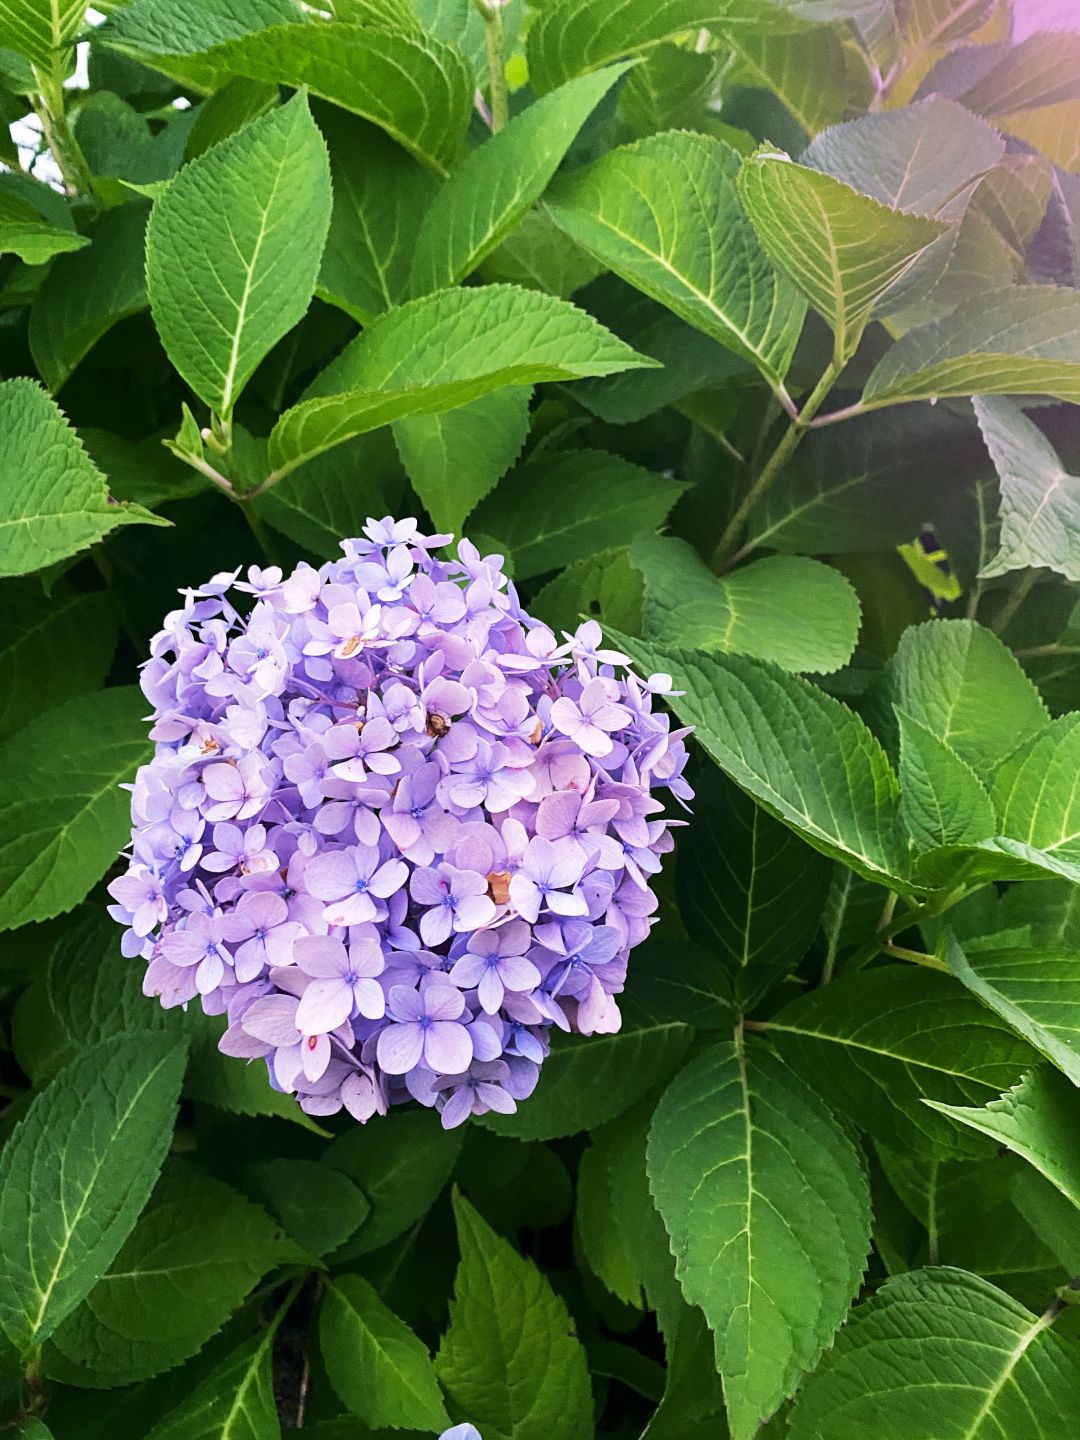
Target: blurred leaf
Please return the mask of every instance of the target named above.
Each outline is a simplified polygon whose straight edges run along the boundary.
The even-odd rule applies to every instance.
[[[39,581],[28,579],[8,582],[0,587],[0,735],[8,735],[41,713],[67,699],[94,691],[101,685],[110,666],[115,646],[118,624],[112,597],[103,591],[84,593],[64,587],[46,597]]]
[[[245,1188],[273,1212],[298,1244],[315,1255],[321,1256],[345,1243],[367,1218],[371,1207],[363,1195],[346,1175],[326,1164],[303,1159],[278,1158],[266,1160],[249,1167],[244,1173]]]
[[[84,10],[83,0],[4,0],[0,7],[0,22],[5,44],[35,65],[48,69],[53,62],[54,53],[70,43],[82,25]]]

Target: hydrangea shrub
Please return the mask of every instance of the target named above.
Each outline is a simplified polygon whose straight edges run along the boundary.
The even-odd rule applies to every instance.
[[[1076,1431],[1080,887],[1080,23],[1065,0],[113,0],[0,0],[0,1433],[32,1440],[1059,1440]]]

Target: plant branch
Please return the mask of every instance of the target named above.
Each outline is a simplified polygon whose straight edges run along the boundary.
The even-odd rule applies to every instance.
[[[997,613],[991,627],[996,634],[1001,635],[1015,617],[1029,596],[1036,581],[1038,572],[1035,568],[1029,568],[1013,588],[1008,598]]]
[[[489,86],[491,125],[493,132],[497,133],[505,127],[509,119],[509,101],[505,73],[505,45],[502,18],[502,0],[475,0],[484,22],[486,47],[489,75]]]
[[[834,357],[802,407],[791,420],[787,429],[767,462],[735,510],[723,532],[713,557],[713,568],[718,570],[731,567],[732,557],[748,517],[781,472],[800,442],[806,429],[835,382],[843,365]],[[781,386],[776,396],[790,416],[791,412],[788,408],[792,403],[786,391]]]
[[[35,108],[49,150],[60,172],[70,196],[85,195],[96,202],[93,174],[67,119],[62,76],[55,66],[50,74],[35,68],[34,75],[39,87]]]

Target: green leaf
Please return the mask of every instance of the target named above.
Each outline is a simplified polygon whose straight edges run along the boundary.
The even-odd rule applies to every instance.
[[[349,1410],[369,1426],[434,1431],[447,1425],[449,1420],[440,1393],[434,1367],[426,1347],[402,1320],[382,1301],[374,1288],[359,1275],[343,1275],[330,1286],[320,1311],[319,1333],[320,1349],[331,1383]]]
[[[945,956],[954,975],[973,993],[1073,1081],[1080,1086],[1080,974],[1073,953],[1067,948],[1028,947],[973,949],[969,955],[951,935],[946,942]]]
[[[620,1136],[615,1130],[602,1128],[593,1135],[579,1163],[575,1197],[574,1231],[575,1245],[586,1266],[610,1293],[627,1305],[640,1309],[645,1307],[637,1259],[628,1247],[616,1224],[612,1224],[615,1202],[611,1166],[618,1156]]]
[[[743,654],[774,663],[786,670],[829,674],[846,664],[854,652],[860,624],[860,605],[853,587],[839,571],[806,557],[771,556],[721,577],[715,576],[686,541],[643,533],[630,548],[630,563],[643,572],[645,588],[643,620],[647,637],[659,644],[712,653]]]
[[[110,18],[100,34],[110,45],[127,52],[141,54],[148,65],[157,56],[190,56],[262,28],[301,19],[295,0],[178,0],[132,0]]]
[[[294,1095],[271,1088],[265,1065],[259,1061],[243,1063],[224,1055],[216,1046],[222,1028],[209,1021],[202,1026],[185,1081],[184,1097],[213,1106],[228,1113],[249,1116],[272,1116],[282,1118],[325,1138],[329,1133],[300,1108]]]
[[[793,18],[788,29],[776,30],[765,27],[734,27],[723,36],[733,47],[738,63],[732,68],[731,81],[765,89],[775,94],[807,133],[812,135],[826,126],[832,126],[869,103],[872,94],[869,74],[864,65],[852,64],[844,32],[838,27],[797,23]]]
[[[673,1020],[701,1029],[731,1030],[736,1018],[732,1008],[732,986],[726,969],[709,950],[689,941],[671,939],[653,934],[634,953],[631,987],[633,995],[661,1021]]]
[[[571,81],[551,94],[537,100],[471,154],[448,178],[424,217],[415,240],[409,290],[415,296],[450,287],[470,275],[511,230],[544,191],[584,122],[628,66],[620,65]]]
[[[152,1190],[171,1139],[185,1056],[184,1047],[171,1037],[136,1034],[92,1048],[70,1064],[34,1099],[0,1156],[0,1324],[23,1354],[38,1346],[81,1301],[115,1257]]]
[[[338,1257],[342,1259],[373,1251],[395,1239],[427,1213],[446,1185],[458,1159],[463,1139],[461,1130],[445,1131],[431,1125],[431,1116],[421,1110],[395,1110],[378,1124],[362,1130],[357,1127],[336,1139],[326,1151],[326,1163],[345,1174],[360,1189],[371,1205],[372,1213]]]
[[[1076,1088],[1066,1076],[1049,1066],[1039,1066],[1004,1093],[979,1109],[928,1101],[932,1109],[949,1118],[961,1133],[973,1131],[1021,1156],[1052,1183],[1075,1206],[1080,1209],[1080,1138],[1074,1121]]]
[[[979,1104],[1015,1082],[1032,1061],[1033,1051],[951,977],[935,971],[895,965],[845,976],[792,1002],[769,1021],[769,1033],[783,1058],[829,1102],[890,1149],[903,1153],[911,1149],[934,1157],[977,1156],[985,1152],[929,1110],[922,1100]]]
[[[889,666],[891,701],[905,712],[981,774],[986,774],[1011,751],[1046,727],[1047,712],[1038,692],[1002,641],[987,628],[967,620],[937,620],[907,629]]]
[[[408,476],[438,531],[459,534],[466,517],[493,488],[519,456],[529,431],[531,387],[507,386],[459,408],[443,413],[408,417],[394,422],[394,436]]]
[[[900,731],[900,816],[909,834],[920,849],[976,843],[993,835],[996,828],[996,817],[988,794],[974,769],[943,741],[901,709],[896,708]]]
[[[545,203],[551,215],[570,238],[627,281],[754,366],[775,386],[786,374],[802,325],[804,306],[790,285],[776,276],[741,208],[735,186],[742,159],[729,145],[705,136],[672,131],[608,153],[594,164],[558,180]]]
[[[1075,290],[1039,285],[1028,285],[986,294],[958,308],[952,315],[909,332],[884,355],[870,375],[863,394],[863,405],[871,407],[953,396],[1000,394],[1040,394],[1080,403],[1080,295]]]
[[[910,540],[929,519],[938,522],[945,517],[950,497],[942,492],[941,474],[948,472],[951,485],[961,486],[982,466],[971,445],[970,426],[943,408],[923,407],[916,411],[879,412],[807,434],[791,460],[748,515],[747,548],[829,555],[887,549]]]
[[[32,202],[13,193],[0,190],[0,254],[14,254],[30,266],[43,264],[58,254],[80,250],[90,243],[89,238],[76,233],[73,228],[61,227],[47,222]]]
[[[346,1175],[326,1164],[304,1159],[282,1157],[263,1161],[244,1171],[244,1187],[274,1213],[299,1245],[312,1254],[321,1256],[345,1243],[367,1218],[371,1208],[363,1194]]]
[[[684,922],[691,937],[714,952],[719,966],[730,980],[741,1012],[749,1011],[801,961],[817,931],[832,871],[830,864],[713,769],[696,786],[695,819],[679,843],[675,878]]]
[[[81,1305],[53,1334],[45,1355],[46,1370],[55,1378],[78,1385],[104,1387],[131,1383],[168,1369],[198,1351],[237,1308],[252,1287],[272,1268],[301,1257],[267,1213],[218,1180],[174,1162],[166,1170],[147,1207],[113,1261]]]
[[[445,291],[414,301],[373,322],[311,385],[302,400],[280,418],[270,437],[270,461],[277,473],[287,473],[301,462],[349,438],[408,415],[437,413],[461,406],[504,386],[608,374],[651,364],[574,306],[555,298],[509,286],[486,286]]]
[[[492,1440],[591,1440],[593,1433],[593,1405],[584,1353],[575,1335],[565,1306],[530,1260],[519,1255],[481,1219],[476,1210],[457,1193],[454,1202],[461,1259],[456,1278],[449,1328],[443,1336],[436,1362],[437,1373],[455,1413],[479,1416]]]
[[[525,579],[624,545],[640,532],[654,529],[662,524],[686,486],[680,482],[603,451],[583,449],[562,452],[551,451],[514,469],[472,516],[471,527],[505,545],[512,556],[515,579]]]
[[[365,323],[399,303],[405,295],[415,246],[417,219],[425,212],[437,190],[436,178],[378,128],[331,106],[320,106],[315,114],[329,147],[333,190],[333,211],[317,287],[318,296]]]
[[[688,1050],[694,1033],[686,1023],[640,1017],[632,1013],[617,1033],[557,1040],[542,1068],[536,1090],[513,1116],[500,1116],[493,1113],[483,1117],[482,1124],[500,1134],[523,1140],[546,1140],[591,1130],[615,1118],[671,1073]]]
[[[435,172],[444,175],[460,157],[464,134],[470,117],[475,83],[469,64],[457,50],[433,38],[367,25],[317,23],[274,25],[237,36],[213,48],[204,41],[186,53],[199,54],[198,67],[203,81],[237,74],[256,80],[308,88],[312,93],[375,124]]]
[[[147,281],[153,318],[170,359],[199,397],[218,415],[229,417],[238,396],[264,355],[302,318],[313,295],[330,218],[331,197],[328,153],[302,94],[223,141],[185,167],[154,206],[147,233]],[[224,219],[229,242],[223,246],[218,228]]]
[[[869,1245],[871,1199],[863,1162],[848,1135],[815,1093],[763,1046],[745,1052],[728,1042],[700,1053],[667,1088],[654,1116],[647,1145],[650,1186],[670,1236],[684,1298],[701,1308],[714,1332],[717,1370],[721,1373],[732,1440],[749,1440],[795,1386],[802,1372],[813,1367],[843,1320],[862,1277]]]
[[[0,587],[0,734],[10,734],[39,714],[66,699],[92,692],[101,686],[111,662],[116,641],[118,623],[112,599],[104,590],[86,593],[61,587],[46,598],[39,581],[29,579],[9,582]]]
[[[0,0],[0,29],[6,46],[48,72],[54,61],[54,54],[72,41],[82,25],[85,9],[84,0]]]
[[[281,1432],[274,1395],[272,1368],[272,1346],[275,1326],[247,1340],[215,1368],[151,1430],[145,1440],[280,1440]]]
[[[121,320],[146,308],[148,303],[144,261],[145,236],[148,211],[142,204],[131,204],[105,214],[89,229],[90,246],[74,255],[62,256],[52,265],[35,298],[30,317],[29,342],[34,361],[49,390],[56,393],[103,335]]]
[[[830,175],[886,206],[909,214],[946,219],[960,218],[975,186],[1005,155],[1005,141],[994,128],[954,102],[937,95],[886,113],[867,115],[828,130],[815,138],[801,157],[801,163]]]
[[[738,192],[761,242],[774,263],[795,282],[833,329],[837,354],[845,359],[853,353],[866,322],[889,290],[904,278],[923,254],[948,230],[947,221],[892,209],[840,179],[792,161],[787,155],[765,148],[744,162],[738,178]]]
[[[630,567],[625,548],[597,553],[592,559],[579,561],[566,568],[533,596],[529,607],[531,615],[544,621],[555,631],[574,631],[584,614],[606,625],[617,625],[632,631],[640,628],[641,594],[640,574]]]
[[[1014,46],[1005,46],[992,55],[980,74],[973,76],[973,83],[963,88],[961,99],[968,109],[980,114],[1005,117],[1021,112],[1080,98],[1080,79],[1076,70],[1080,62],[1080,39],[1068,31],[1054,33],[1048,25],[1046,33],[1036,33]]]
[[[980,429],[997,471],[1001,488],[1001,527],[998,551],[980,572],[985,578],[1028,567],[1048,567],[1074,581],[1080,580],[1080,546],[1075,539],[1080,528],[1080,478],[1067,472],[1052,444],[1018,406],[1003,397],[975,397],[974,405]]]
[[[112,863],[129,833],[129,796],[119,787],[153,751],[142,719],[148,704],[136,686],[105,690],[88,699],[74,699],[46,713],[0,749],[0,931],[72,910]]]
[[[1072,1399],[1080,1379],[1080,1362],[1064,1339],[1050,1331],[1047,1316],[1038,1317],[993,1285],[963,1271],[941,1267],[894,1277],[864,1306],[842,1332],[833,1351],[799,1396],[789,1422],[790,1440],[824,1440],[840,1432],[848,1440],[907,1440],[926,1429],[931,1414],[934,1436],[989,1440],[1000,1435],[1050,1440],[1071,1423]]]
[[[169,525],[168,521],[134,504],[114,501],[108,493],[105,478],[96,468],[62,412],[39,385],[27,378],[0,382],[0,447],[6,479],[0,490],[0,576],[11,576],[36,571],[87,548],[122,524]]]
[[[304,463],[252,503],[271,526],[323,559],[340,559],[342,537],[358,535],[368,516],[397,513],[407,491],[407,481],[390,428],[360,435]]]
[[[909,894],[908,863],[898,824],[898,783],[883,749],[859,717],[809,682],[741,656],[699,655],[669,647],[660,649],[611,631],[612,638],[648,672],[671,673],[677,694],[671,704],[683,723],[695,726],[697,740],[723,771],[762,806],[817,849],[872,879]]]

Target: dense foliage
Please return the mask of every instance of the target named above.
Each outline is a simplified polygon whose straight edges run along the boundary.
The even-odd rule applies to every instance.
[[[1080,33],[1043,33],[1015,0],[246,0],[0,1],[0,450],[0,1085],[0,1427],[27,1440],[382,1440],[393,1434],[498,1440],[1041,1440],[1075,1433],[1080,1257],[1080,609]],[[289,1016],[272,1032],[221,1012],[224,965]],[[635,806],[654,780],[697,799],[661,872],[668,834]],[[385,971],[385,955],[414,922],[428,958]],[[391,1077],[378,1095],[371,1056],[389,1002]],[[570,754],[541,826],[535,769]],[[686,783],[659,750],[690,725]],[[304,1069],[300,1039],[335,1069],[322,1092]],[[470,537],[432,561],[416,529]],[[212,897],[178,882],[184,866],[223,875]]]

